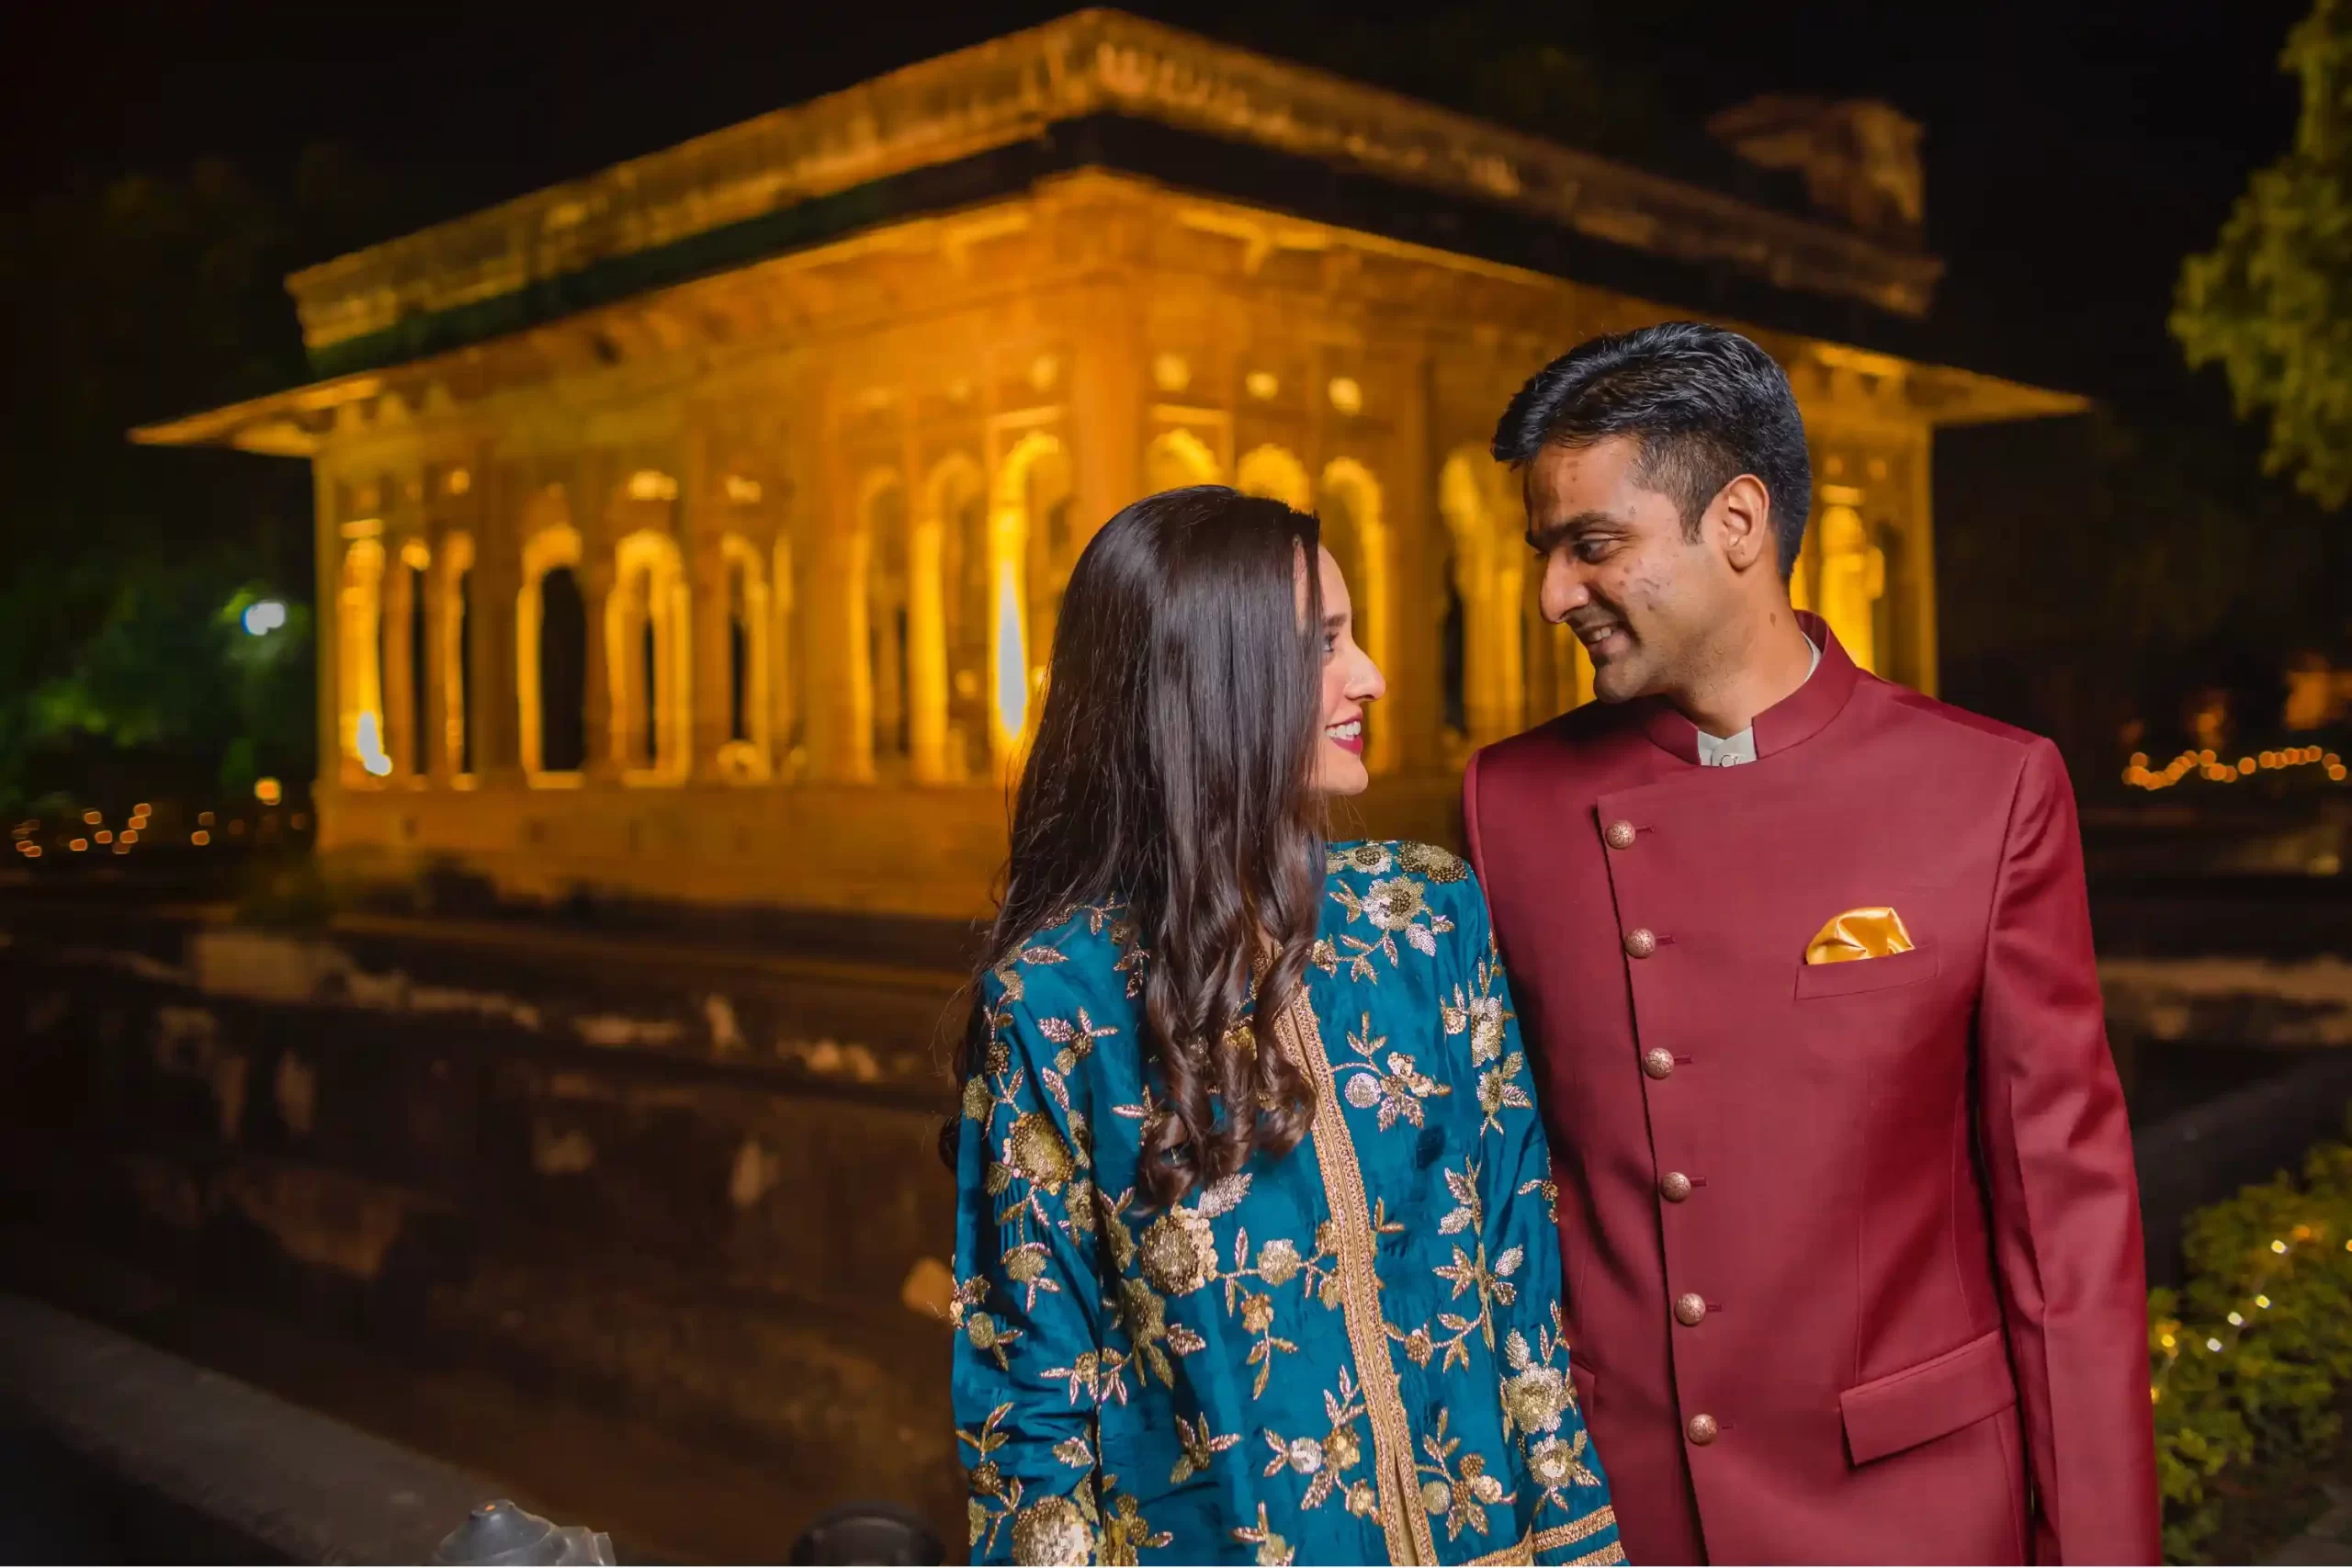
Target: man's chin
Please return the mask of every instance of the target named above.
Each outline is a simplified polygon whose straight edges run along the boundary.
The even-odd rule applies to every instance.
[[[1650,694],[1650,688],[1640,673],[1623,661],[1595,669],[1594,693],[1597,699],[1604,703],[1621,704]]]

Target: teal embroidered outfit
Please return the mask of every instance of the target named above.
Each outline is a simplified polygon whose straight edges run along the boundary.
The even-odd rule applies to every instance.
[[[1461,859],[1424,844],[1357,842],[1329,848],[1326,910],[1304,995],[1275,1027],[1317,1090],[1309,1139],[1157,1213],[1137,1199],[1137,1150],[1153,1094],[1136,1040],[1145,953],[1122,908],[1084,908],[1036,937],[982,983],[991,1042],[962,1104],[953,1395],[966,1465],[974,1561],[1058,1563],[1623,1562],[1604,1475],[1577,1405],[1559,1314],[1560,1276],[1548,1157],[1482,895]]]

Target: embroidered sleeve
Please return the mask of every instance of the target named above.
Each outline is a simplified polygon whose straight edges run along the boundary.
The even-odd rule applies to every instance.
[[[1448,1032],[1468,1035],[1481,1114],[1476,1168],[1447,1176],[1457,1205],[1452,1222],[1478,1237],[1475,1250],[1453,1264],[1479,1289],[1496,1337],[1506,1438],[1522,1447],[1530,1484],[1540,1495],[1532,1518],[1537,1562],[1621,1561],[1606,1477],[1577,1403],[1564,1329],[1555,1191],[1545,1135],[1535,1106],[1532,1079],[1484,900],[1474,886],[1459,918],[1464,971],[1445,1007]]]
[[[972,1562],[1083,1562],[1094,1561],[1101,1533],[1094,1416],[1100,1402],[1126,1396],[1123,1367],[1105,1348],[1096,1269],[1091,1142],[1083,1104],[1072,1091],[1079,1066],[1099,1034],[1051,971],[1063,958],[1052,948],[1033,948],[984,980],[978,1004],[988,1010],[989,1044],[985,1061],[965,1089],[959,1151],[952,1394],[963,1461],[968,1472]]]

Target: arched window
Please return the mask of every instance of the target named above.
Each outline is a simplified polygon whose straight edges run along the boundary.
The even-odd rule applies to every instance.
[[[394,766],[384,743],[382,582],[385,573],[385,551],[379,538],[365,537],[354,540],[346,550],[337,608],[341,747],[352,768],[351,777],[382,777]]]
[[[907,509],[905,490],[896,475],[877,476],[865,497],[858,526],[864,548],[865,657],[870,696],[869,755],[876,767],[892,775],[903,773],[910,744],[908,664],[909,612],[907,555]]]
[[[570,525],[563,491],[552,487],[537,497],[526,513],[522,582],[517,600],[515,655],[520,760],[527,781],[537,787],[578,784],[586,756],[587,615],[577,571],[581,557],[581,536]]]
[[[1067,455],[1058,439],[1043,431],[1030,431],[1004,456],[992,482],[987,543],[987,628],[989,767],[997,776],[1008,775],[1027,739],[1056,615],[1075,546],[1068,523],[1070,486]]]
[[[1388,586],[1388,555],[1380,487],[1368,469],[1352,458],[1338,458],[1327,466],[1322,478],[1318,511],[1324,545],[1331,551],[1349,584],[1357,642],[1386,673],[1396,674]],[[1365,716],[1364,756],[1368,768],[1378,773],[1394,768],[1396,753],[1394,726],[1374,704]]]
[[[726,624],[727,738],[718,754],[722,773],[730,779],[757,780],[770,776],[773,705],[770,685],[773,618],[765,573],[759,550],[741,536],[729,534],[720,542],[727,585]]]
[[[1265,444],[1246,454],[1238,465],[1236,488],[1248,494],[1276,499],[1302,513],[1314,509],[1313,488],[1304,464],[1292,452],[1279,446]]]
[[[586,607],[574,570],[561,565],[545,573],[538,585],[543,612],[536,640],[541,675],[536,726],[541,769],[546,775],[577,777],[586,759]]]
[[[688,633],[689,595],[680,549],[670,534],[648,528],[627,535],[616,547],[614,584],[605,609],[606,666],[612,701],[611,752],[627,783],[664,784],[682,782],[690,769],[691,735]]]
[[[1200,437],[1189,430],[1178,429],[1162,434],[1150,444],[1145,454],[1146,493],[1221,481],[1221,467],[1216,456]]]
[[[1854,506],[1837,503],[1822,510],[1819,527],[1818,598],[1820,614],[1849,657],[1862,669],[1877,672],[1877,608],[1885,588],[1885,556],[1872,541],[1868,525]]]
[[[940,461],[925,482],[923,503],[910,554],[916,612],[913,640],[915,777],[926,783],[956,783],[989,777],[987,680],[988,516],[986,482],[979,466],[970,456],[958,453]]]
[[[1073,480],[1069,453],[1057,442],[1034,446],[1023,467],[1020,498],[1023,511],[1025,550],[1023,580],[1027,615],[1026,645],[1032,694],[1041,691],[1069,576],[1081,544],[1072,525]]]
[[[432,649],[429,624],[432,597],[429,580],[430,552],[423,541],[411,539],[402,548],[402,604],[404,684],[400,739],[406,771],[413,777],[426,778],[431,772],[430,723],[432,684],[428,674]]]
[[[439,657],[443,746],[456,777],[469,780],[475,774],[472,602],[474,547],[470,535],[454,531],[444,537],[440,549]]]
[[[787,526],[780,528],[774,545],[773,604],[776,672],[773,725],[782,766],[787,777],[797,777],[806,761],[806,713],[805,661],[800,638],[794,541]]]
[[[1448,638],[1447,727],[1462,740],[1479,745],[1511,733],[1530,718],[1530,614],[1523,520],[1503,468],[1484,453],[1464,447],[1450,456],[1440,473],[1439,505],[1450,547],[1447,593],[1459,616],[1441,640]]]

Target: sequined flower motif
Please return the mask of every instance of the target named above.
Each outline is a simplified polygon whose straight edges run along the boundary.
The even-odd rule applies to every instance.
[[[1502,1400],[1509,1416],[1520,1430],[1532,1434],[1555,1431],[1569,1403],[1566,1381],[1556,1369],[1533,1365],[1503,1381]]]
[[[1259,1250],[1257,1267],[1259,1274],[1267,1285],[1277,1289],[1288,1283],[1299,1271],[1301,1261],[1295,1244],[1285,1238],[1276,1238],[1263,1243]]]
[[[1199,1213],[1189,1209],[1176,1207],[1148,1226],[1141,1239],[1142,1270],[1154,1286],[1169,1296],[1183,1295],[1203,1287],[1217,1276],[1217,1254],[1210,1223]]]
[[[1509,1016],[1499,998],[1486,995],[1470,1000],[1466,1009],[1474,1064],[1484,1064],[1500,1057],[1505,1034],[1504,1024]]]
[[[1396,857],[1405,869],[1442,884],[1449,884],[1462,880],[1469,874],[1466,863],[1450,852],[1433,845],[1417,842],[1398,844]]]
[[[1030,1183],[1048,1192],[1057,1192],[1074,1171],[1074,1161],[1051,1119],[1044,1113],[1032,1111],[1018,1117],[1008,1134],[1006,1164]]]
[[[1086,1564],[1091,1561],[1094,1549],[1094,1534],[1074,1501],[1068,1496],[1048,1496],[1021,1509],[1014,1517],[1012,1535],[1013,1559],[1018,1563],[1027,1565]]]
[[[1529,1444],[1526,1450],[1531,1476],[1547,1492],[1555,1492],[1574,1484],[1600,1485],[1600,1478],[1587,1461],[1588,1438],[1580,1430],[1571,1441],[1555,1435],[1544,1437]]]
[[[1365,841],[1333,851],[1328,855],[1327,869],[1334,873],[1350,870],[1367,874],[1379,875],[1390,870],[1393,863],[1387,846],[1376,841]]]
[[[1426,909],[1425,891],[1421,884],[1408,877],[1400,876],[1373,883],[1361,902],[1364,914],[1377,929],[1392,932],[1406,931]]]

